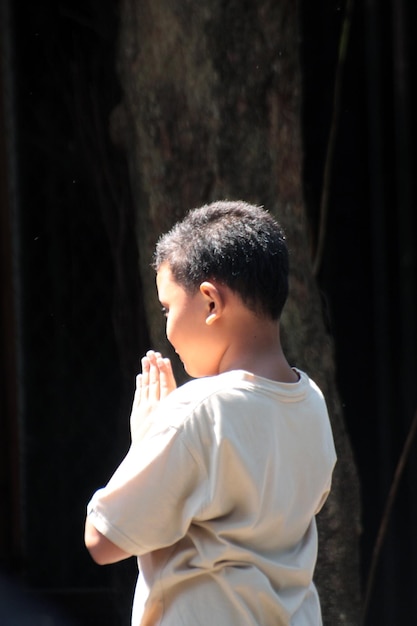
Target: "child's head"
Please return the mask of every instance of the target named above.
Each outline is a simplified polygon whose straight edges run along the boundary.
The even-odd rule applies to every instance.
[[[224,284],[240,297],[245,305],[254,312],[278,320],[288,295],[288,272],[289,268],[288,253],[283,230],[273,217],[261,207],[251,205],[242,201],[218,201],[191,211],[166,234],[161,237],[156,246],[153,265],[157,271],[164,262],[168,263],[175,281],[191,294],[196,292],[203,281],[210,280]]]

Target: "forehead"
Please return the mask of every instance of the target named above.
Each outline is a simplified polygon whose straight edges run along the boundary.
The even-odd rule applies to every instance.
[[[184,297],[187,295],[184,289],[175,279],[172,274],[169,264],[165,262],[157,269],[156,281],[159,299],[162,301],[166,301],[176,297]]]

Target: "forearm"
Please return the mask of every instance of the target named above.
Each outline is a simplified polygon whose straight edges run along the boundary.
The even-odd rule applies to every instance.
[[[133,555],[126,552],[113,543],[97,530],[87,516],[85,524],[85,531],[84,538],[85,544],[91,556],[95,562],[101,565],[114,563],[128,558]]]

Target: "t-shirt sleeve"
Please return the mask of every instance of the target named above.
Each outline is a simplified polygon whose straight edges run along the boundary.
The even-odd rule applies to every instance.
[[[106,486],[95,493],[88,505],[87,512],[90,520],[98,531],[126,552],[138,556],[173,544],[185,535],[193,517],[204,507],[207,489],[205,469],[186,438],[183,430],[171,426],[155,433],[132,445],[128,453]]]

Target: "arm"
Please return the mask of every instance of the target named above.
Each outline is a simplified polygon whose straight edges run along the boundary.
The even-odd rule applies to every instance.
[[[85,531],[84,538],[85,544],[93,560],[100,565],[104,565],[121,561],[132,556],[114,544],[95,528],[87,516],[85,526]]]
[[[143,423],[156,407],[161,399],[165,397],[176,388],[176,384],[171,365],[170,360],[162,357],[160,353],[149,350],[147,354],[142,360],[142,373],[137,378],[137,386],[131,416],[131,428],[132,438],[140,432]],[[97,530],[87,515],[85,526],[84,538],[85,544],[93,560],[100,565],[111,564],[128,558],[132,555],[124,551]]]

